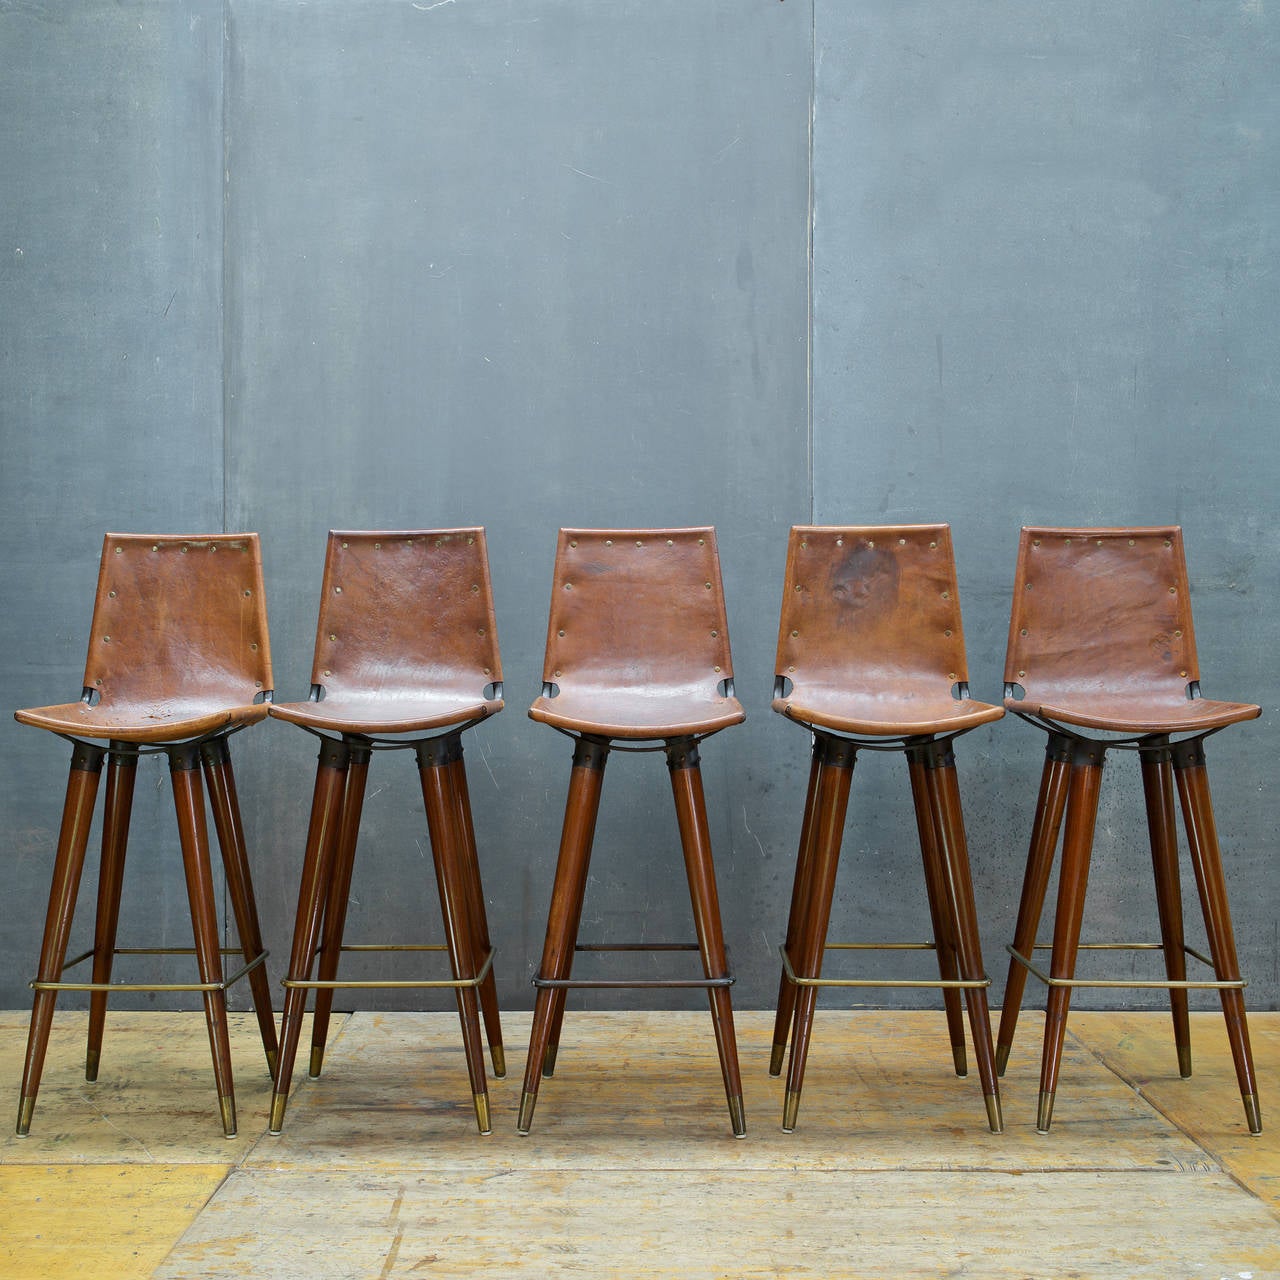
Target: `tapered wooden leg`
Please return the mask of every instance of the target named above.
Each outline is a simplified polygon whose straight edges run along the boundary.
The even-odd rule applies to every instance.
[[[463,869],[465,877],[465,896],[472,913],[472,936],[476,947],[475,964],[478,970],[492,948],[479,863],[465,765],[459,746],[459,759],[449,766],[451,792],[455,808],[455,822],[463,838]],[[481,1007],[494,1075],[498,1078],[505,1077],[506,1067],[494,970],[492,965],[479,989]]]
[[[341,813],[323,910],[317,967],[317,980],[331,983],[337,976],[352,881],[355,855],[366,787],[371,749],[361,741],[347,737],[349,761],[343,793]],[[308,1073],[310,1079],[318,1078],[321,1073],[335,990],[329,987],[315,988],[313,1000],[312,1040]]]
[[[1061,735],[1053,734],[1049,739],[1036,808],[1013,944],[1013,950],[1028,959],[1032,957],[1066,805],[1070,773],[1071,742]],[[1009,965],[996,1044],[997,1073],[1003,1075],[1011,1049],[1025,987],[1027,970],[1014,958]]]
[[[172,786],[193,928],[197,965],[201,983],[222,983],[223,977],[210,852],[198,747],[182,745],[168,748]],[[225,991],[219,988],[202,992],[213,1062],[213,1069],[225,1136],[234,1137],[237,1131]]]
[[[1170,751],[1166,743],[1156,749],[1140,751],[1141,769],[1166,973],[1170,981],[1186,981],[1183,919],[1174,807],[1174,785]],[[1170,989],[1169,993],[1179,1071],[1183,1079],[1192,1076],[1192,1066],[1188,994],[1186,989]]]
[[[1217,981],[1239,982],[1240,973],[1202,743],[1201,739],[1178,744],[1173,750],[1173,762],[1186,831]],[[1224,1017],[1249,1130],[1255,1135],[1261,1132],[1260,1102],[1251,1051],[1243,994],[1238,988],[1220,990]]]
[[[819,741],[815,736],[812,744],[811,761],[785,939],[787,955],[793,955],[802,929],[804,915],[810,901],[815,826],[814,817],[817,800],[821,753]],[[784,968],[779,983],[769,1071],[771,1076],[780,1076],[784,1063],[794,1011],[797,987],[789,981]]]
[[[318,945],[322,908],[326,896],[342,813],[342,800],[350,754],[347,744],[326,740],[321,745],[302,872],[288,974],[288,982],[309,982]],[[277,1067],[268,1131],[275,1135],[281,1132],[306,1002],[306,987],[286,986]]]
[[[608,741],[580,739],[576,743],[539,978],[558,982],[570,976],[591,854],[603,780],[610,747]],[[518,1133],[528,1134],[532,1122],[542,1070],[551,1041],[555,996],[563,997],[563,989],[538,988],[517,1126]]]
[[[417,748],[420,775],[450,961],[454,981],[469,981],[477,977],[476,949],[472,934],[472,911],[466,899],[465,836],[457,824],[457,810],[448,767],[460,757],[461,750],[457,735],[420,742]],[[482,1135],[492,1132],[481,1032],[479,1001],[476,985],[455,987],[466,1058],[478,1127]]]
[[[1104,749],[1101,744],[1079,741],[1071,768],[1050,975],[1052,979],[1071,980],[1074,976],[1103,767]],[[1047,1133],[1050,1127],[1070,1001],[1071,987],[1050,985],[1048,995],[1036,1132]]]
[[[946,874],[939,846],[940,840],[931,804],[924,752],[918,747],[907,751],[909,773],[940,978],[944,981],[955,981],[961,976],[957,958],[954,918],[948,899]],[[959,989],[943,988],[944,1006],[956,1075],[964,1077],[967,1071],[963,1010]]]
[[[124,744],[112,744],[113,749],[108,761],[102,840],[102,854],[99,875],[92,978],[94,983],[108,983],[111,978],[120,909],[122,885],[132,801],[137,771],[137,753],[120,747]],[[87,1081],[94,1082],[98,1077],[108,995],[107,991],[92,991],[90,997],[85,1075]]]
[[[808,908],[805,912],[795,950],[790,953],[793,969],[799,978],[816,978],[820,976],[856,753],[856,747],[846,740],[821,736],[822,757],[815,817],[814,849]],[[796,1126],[818,988],[806,985],[797,990],[782,1126],[784,1132],[792,1132]]]
[[[931,743],[926,757],[925,772],[949,907],[954,921],[953,932],[961,977],[967,982],[985,982],[978,923],[954,758],[949,746]],[[977,1067],[991,1131],[999,1134],[1003,1127],[986,987],[964,988]]]
[[[58,982],[61,978],[83,866],[105,749],[94,744],[76,743],[73,750],[56,854],[36,983]],[[27,1045],[16,1130],[20,1137],[29,1133],[47,1049],[57,991],[36,987]]]
[[[696,934],[705,978],[717,979],[729,976],[697,747],[691,740],[667,742],[666,752],[693,910]],[[708,988],[713,1024],[734,1137],[745,1137],[746,1122],[730,992],[727,986]]]
[[[204,775],[226,874],[228,893],[245,962],[249,963],[266,954],[257,911],[234,775],[227,742],[220,738],[205,743],[202,748]],[[269,977],[264,963],[249,971],[249,984],[269,1073],[275,1078],[278,1054],[276,1025],[272,1007]]]

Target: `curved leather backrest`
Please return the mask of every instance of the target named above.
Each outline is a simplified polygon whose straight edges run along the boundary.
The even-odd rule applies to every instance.
[[[683,529],[611,530],[562,529],[559,533],[543,680],[563,687],[703,689],[714,695],[718,683],[733,676],[720,568],[714,528]]]
[[[1051,702],[1061,693],[1140,691],[1186,699],[1187,685],[1199,676],[1181,529],[1173,526],[1158,528],[1024,528],[1021,532],[1004,681],[1022,686],[1031,702]]]
[[[809,685],[887,693],[900,684],[916,692],[931,685],[949,693],[952,685],[968,680],[950,526],[941,525],[849,527],[795,526],[790,534],[775,671],[801,690]]]
[[[467,698],[479,697],[486,686],[502,680],[484,528],[408,531],[334,531],[329,534],[311,682],[333,692],[409,693],[426,688],[438,692],[456,690]]]
[[[104,543],[83,685],[107,703],[170,705],[190,699],[217,700],[245,706],[273,687],[259,539],[256,534],[194,536],[107,534]]]

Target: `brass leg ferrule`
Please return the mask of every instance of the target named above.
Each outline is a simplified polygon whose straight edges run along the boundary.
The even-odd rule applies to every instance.
[[[1011,1046],[1006,1044],[997,1044],[996,1049],[995,1058],[997,1075],[1003,1077],[1005,1072],[1010,1054]]]
[[[284,1116],[287,1104],[287,1094],[277,1093],[272,1095],[269,1124],[269,1134],[278,1136],[282,1131]]]
[[[234,1138],[237,1133],[237,1124],[234,1098],[229,1096],[219,1097],[219,1106],[225,1137]]]
[[[1259,1095],[1242,1095],[1249,1130],[1252,1135],[1259,1135],[1262,1131]]]
[[[984,1095],[990,1131],[997,1134],[1003,1133],[1003,1123],[1001,1103],[998,1095]]]
[[[963,1077],[967,1076],[967,1058],[964,1043],[952,1044],[953,1060],[955,1072],[958,1077]]]
[[[549,1044],[542,1065],[542,1075],[547,1078],[552,1077],[554,1073],[556,1065],[558,1053],[558,1044]]]
[[[1191,1045],[1179,1045],[1177,1051],[1179,1071],[1181,1078],[1189,1078],[1193,1075]]]
[[[1041,1092],[1039,1095],[1037,1116],[1036,1131],[1042,1134],[1047,1134],[1050,1129],[1055,1098],[1055,1094],[1050,1092]]]
[[[746,1134],[745,1110],[742,1095],[735,1095],[728,1099],[729,1110],[734,1138],[744,1138]]]
[[[36,1100],[35,1095],[29,1095],[21,1098],[16,1130],[17,1136],[23,1137],[28,1136],[33,1117]]]
[[[769,1070],[770,1076],[775,1077],[780,1075],[783,1067],[787,1046],[785,1042],[781,1044],[775,1042],[772,1046]]]
[[[788,1133],[795,1132],[800,1102],[800,1093],[788,1091],[785,1096],[782,1130]]]
[[[506,1064],[504,1046],[500,1044],[490,1045],[492,1068],[495,1078],[501,1079],[506,1077]]]
[[[98,1077],[100,1061],[100,1051],[95,1049],[86,1051],[85,1078],[88,1083],[96,1082]]]
[[[517,1124],[517,1132],[522,1135],[527,1135],[530,1131],[537,1095],[526,1091],[522,1095]]]
[[[473,1095],[474,1106],[479,1132],[483,1137],[492,1133],[489,1099],[487,1094],[479,1093]]]
[[[318,1079],[321,1074],[325,1050],[324,1046],[318,1045],[313,1045],[310,1052],[308,1075],[309,1079]]]

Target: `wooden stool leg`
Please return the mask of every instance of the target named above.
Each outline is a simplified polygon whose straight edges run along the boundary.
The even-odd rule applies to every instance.
[[[205,779],[226,874],[228,891],[244,961],[248,964],[266,954],[255,901],[240,810],[228,744],[224,738],[218,738],[205,743],[201,751]],[[276,1025],[272,1008],[269,977],[264,963],[249,971],[249,985],[269,1073],[275,1078],[278,1054]]]
[[[610,748],[608,741],[583,738],[576,743],[539,978],[558,981],[569,978],[584,896],[604,774]],[[543,1065],[550,1045],[556,995],[563,1001],[564,989],[538,988],[517,1126],[518,1133],[527,1135],[531,1126]]]
[[[949,746],[934,742],[927,749],[925,772],[946,886],[961,977],[967,982],[985,981],[976,908],[954,757]],[[964,990],[975,1056],[991,1132],[1002,1133],[1003,1126],[986,987],[969,987]]]
[[[1154,750],[1140,750],[1141,769],[1166,974],[1170,981],[1186,981],[1183,918],[1175,819],[1172,756],[1167,743]],[[1183,1078],[1191,1077],[1192,1067],[1188,994],[1186,989],[1170,989],[1169,993],[1179,1071]]]
[[[810,897],[795,951],[790,953],[793,970],[800,979],[820,977],[853,771],[856,760],[856,747],[848,741],[823,735],[821,740],[822,759],[818,787]],[[782,1126],[785,1132],[793,1132],[796,1126],[818,988],[806,985],[797,990]]]
[[[167,748],[194,937],[197,965],[201,984],[222,983],[223,976],[210,851],[198,747],[185,744]],[[234,1137],[237,1131],[225,992],[224,988],[202,992],[211,1048],[214,1075],[225,1136]]]
[[[105,749],[94,744],[76,743],[73,749],[36,982],[58,982],[61,978],[88,841]],[[45,1059],[57,991],[37,988],[33,1002],[16,1129],[17,1136],[28,1136]]]
[[[454,981],[469,981],[477,977],[476,952],[472,934],[472,911],[466,900],[467,888],[463,864],[465,857],[465,836],[457,824],[457,808],[449,766],[461,757],[461,745],[457,733],[445,737],[429,739],[416,745],[420,776],[450,962]],[[476,985],[455,987],[466,1059],[479,1133],[491,1134],[490,1110],[481,1034],[479,1002]]]
[[[814,818],[816,807],[820,769],[820,744],[815,736],[812,747],[811,761],[784,946],[788,955],[793,955],[803,928],[804,914],[810,900],[815,827]],[[780,1076],[784,1063],[794,1011],[797,988],[788,979],[784,968],[779,983],[769,1073],[773,1077]]]
[[[675,740],[665,745],[704,976],[709,979],[729,977],[697,747],[692,740]],[[745,1137],[746,1122],[730,992],[727,986],[708,988],[713,1023],[734,1137]]]
[[[1202,740],[1197,739],[1177,744],[1173,749],[1173,762],[1186,831],[1217,981],[1226,982],[1240,981],[1239,967],[1210,792]],[[1220,990],[1226,1026],[1249,1130],[1253,1135],[1261,1132],[1260,1104],[1251,1051],[1243,994],[1238,988]]]
[[[288,975],[288,982],[309,982],[318,944],[321,918],[342,814],[344,787],[351,753],[346,743],[325,740],[321,744],[302,871]],[[281,1133],[306,1001],[306,987],[287,986],[284,1000],[277,1069],[270,1114],[269,1133]]]
[[[349,758],[334,851],[322,913],[317,970],[318,981],[334,982],[338,972],[354,866],[354,862],[371,754],[370,747],[358,740],[346,738]],[[317,1079],[321,1074],[335,991],[331,986],[314,989],[312,1039],[308,1072],[309,1079]]]
[[[940,978],[944,981],[956,981],[960,976],[953,913],[950,909],[945,869],[940,851],[939,836],[931,804],[924,754],[920,748],[910,748],[906,754]],[[944,1007],[956,1074],[961,1077],[967,1076],[967,1067],[963,1010],[959,989],[943,988]]]
[[[459,746],[459,759],[449,766],[451,790],[455,805],[455,821],[463,839],[464,894],[472,915],[472,936],[475,946],[474,962],[477,970],[482,966],[492,947],[477,849],[465,765]],[[495,1077],[504,1078],[506,1074],[505,1054],[502,1036],[495,975],[492,964],[479,989],[482,1014]]]
[[[1012,949],[1028,959],[1032,958],[1066,805],[1070,772],[1071,744],[1068,738],[1054,734],[1049,739],[1039,792]],[[1024,994],[1027,971],[1016,959],[1010,959],[996,1043],[996,1062],[998,1074],[1003,1075],[1008,1061]]]
[[[1104,746],[1098,743],[1078,741],[1071,769],[1050,974],[1051,978],[1068,980],[1074,977],[1103,768]],[[1036,1132],[1047,1133],[1050,1127],[1072,988],[1051,985],[1048,994]]]
[[[132,802],[137,773],[137,754],[113,742],[108,762],[96,915],[92,982],[107,983],[111,980],[120,909],[123,875]],[[98,1077],[108,995],[105,990],[90,993],[85,1079],[93,1083]]]

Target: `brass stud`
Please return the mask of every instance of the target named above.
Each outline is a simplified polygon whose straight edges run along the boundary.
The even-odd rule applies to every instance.
[[[1135,540],[1133,539],[1129,539],[1127,544],[1131,547],[1135,545]]]
[[[944,590],[941,594],[943,599],[950,599],[950,594],[949,590]]]
[[[1182,630],[1175,630],[1174,634],[1175,638],[1181,638],[1182,634]]]
[[[566,582],[563,589],[566,591],[572,591],[572,584],[567,582]]]
[[[217,544],[211,544],[209,548],[210,554],[215,553],[218,549]]]
[[[605,547],[613,547],[613,539],[605,539]],[[576,547],[578,543],[574,542],[570,546]]]
[[[1038,547],[1042,544],[1040,539],[1034,539],[1032,544],[1034,547]]]
[[[569,544],[571,548],[576,548],[578,544],[576,540],[571,540]],[[606,540],[606,546],[610,546],[612,545],[611,541]]]
[[[669,546],[673,546],[675,542],[671,539],[667,539],[666,544]]]
[[[562,638],[564,637],[566,633],[562,628],[558,632],[558,636]]]
[[[950,638],[953,634],[951,629],[944,629],[944,637]]]
[[[1018,672],[1018,676],[1020,679],[1025,678],[1026,674],[1026,670],[1021,670]]]
[[[120,545],[115,548],[115,553],[118,555],[123,553],[123,549]]]
[[[701,546],[705,545],[705,538],[698,538],[698,545]]]
[[[903,546],[907,545],[907,539],[904,537],[899,537],[899,545]]]
[[[180,548],[182,554],[187,554],[189,549],[185,544]]]
[[[100,678],[95,681],[95,686],[101,687],[103,682],[101,678]]]
[[[1169,587],[1169,594],[1173,595],[1177,595],[1177,587]]]
[[[643,547],[643,541],[637,538],[636,543],[636,547]]]
[[[869,549],[875,549],[875,540],[868,540],[867,545]]]
[[[484,674],[489,675],[491,674],[491,668],[486,667],[482,670]]]
[[[111,637],[108,635],[103,635],[103,643],[109,644],[111,641]]]
[[[791,633],[792,638],[798,638],[799,634],[798,630],[793,630]]]
[[[261,681],[255,681],[255,688],[260,689],[263,687]]]
[[[405,545],[408,547],[412,547],[413,543],[413,539],[408,537],[405,541]]]
[[[349,547],[349,543],[345,541],[344,540],[341,545],[343,549],[347,549]]]
[[[252,592],[251,589],[245,589],[243,592],[244,597],[248,598],[252,596]]]
[[[116,598],[117,593],[114,589],[109,592],[109,598]]]
[[[802,585],[798,584],[794,587],[796,592],[801,592],[803,589]]]
[[[715,665],[713,669],[715,673],[719,673],[721,671],[721,667],[719,665]]]
[[[467,545],[474,545],[475,540],[474,536],[469,536],[467,540]]]
[[[1028,634],[1028,630],[1024,627],[1020,632],[1020,636],[1026,637]]]
[[[332,642],[336,641],[337,639],[336,633],[329,633],[329,640]]]
[[[718,630],[714,629],[710,632],[711,638],[718,638]]]
[[[252,652],[257,652],[259,647],[257,642],[251,642],[249,647]]]
[[[1181,670],[1179,675],[1183,678],[1186,678],[1188,674],[1186,670]]]
[[[375,550],[381,549],[381,543],[376,541],[373,545]]]
[[[790,673],[794,673],[796,669],[793,665],[788,667],[788,672]]]
[[[707,581],[704,585],[706,590],[712,590],[712,583]]]
[[[555,678],[561,678],[562,674],[561,670],[554,670],[553,674]]]
[[[477,629],[477,634],[482,637],[486,634],[486,630],[483,626]]]
[[[1164,542],[1164,546],[1167,548],[1171,548],[1172,544],[1171,540],[1167,539]]]
[[[956,672],[950,672],[948,678],[953,681],[957,680]]]
[[[480,590],[480,586],[477,584],[473,584],[471,587],[471,593],[478,593]]]
[[[938,545],[936,541],[931,541],[929,545],[930,545],[930,549],[937,549],[937,545]]]
[[[159,550],[159,545],[154,543],[151,549],[153,553],[158,552]]]
[[[331,677],[332,673],[330,669],[325,669],[322,674],[326,677]]]
[[[342,590],[343,590],[341,586],[337,586],[334,588],[335,594],[342,594]]]

